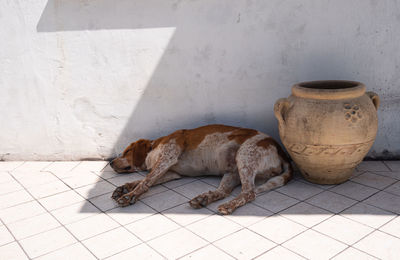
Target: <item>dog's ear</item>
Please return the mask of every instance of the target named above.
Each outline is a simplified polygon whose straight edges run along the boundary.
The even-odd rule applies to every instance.
[[[151,148],[151,143],[149,140],[143,139],[141,139],[139,140],[133,144],[133,165],[135,165],[137,167],[141,167],[144,163],[148,153],[150,152]]]

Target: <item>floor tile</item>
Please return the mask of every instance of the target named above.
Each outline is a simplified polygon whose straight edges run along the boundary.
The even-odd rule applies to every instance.
[[[246,229],[243,229],[219,240],[213,244],[226,252],[228,252],[237,259],[250,259],[255,257],[261,254],[274,247],[276,244],[265,238],[253,232]]]
[[[213,259],[224,260],[231,260],[235,259],[213,245],[209,244],[211,245],[206,246],[187,255],[179,259],[182,260],[200,260],[209,259],[212,257]]]
[[[6,227],[7,226],[0,226],[0,246],[4,245],[13,241],[14,241],[14,237],[12,235]]]
[[[125,226],[129,230],[143,241],[147,241],[156,237],[177,229],[181,227],[171,220],[161,214],[157,214],[134,222]]]
[[[0,171],[0,184],[10,182],[15,181],[14,179],[8,172],[4,171]]]
[[[216,189],[215,187],[201,181],[194,181],[196,182],[192,182],[185,185],[180,186],[174,189],[174,191],[175,191],[189,199],[191,199],[203,193],[207,192],[211,190],[215,190]]]
[[[121,186],[125,184],[125,183],[129,183],[138,180],[142,180],[143,178],[144,177],[139,174],[135,173],[131,173],[133,174],[129,174],[119,175],[115,177],[107,179],[109,182],[116,186]]]
[[[374,229],[361,224],[338,215],[335,215],[317,226],[313,227],[313,229],[338,240],[349,245],[351,245],[367,235],[373,231]]]
[[[180,186],[193,182],[197,180],[196,178],[186,177],[181,177],[183,178],[167,182],[162,184],[164,186],[170,189],[173,189]]]
[[[14,192],[5,194],[5,195],[0,196],[0,209],[4,209],[10,207],[23,203],[34,200],[34,199],[28,192],[24,190]]]
[[[168,190],[169,189],[162,185],[158,185],[151,187],[147,192],[142,195],[141,196],[140,198],[141,200],[145,198],[150,197],[157,194],[164,192]]]
[[[82,172],[81,174],[72,176],[70,177],[64,178],[63,181],[64,182],[70,187],[75,189],[80,187],[98,182],[104,180],[97,175],[91,172]]]
[[[396,218],[392,220],[388,223],[381,227],[380,230],[387,233],[397,237],[400,238],[400,218],[398,215]]]
[[[97,214],[93,216],[89,217],[83,219],[66,225],[65,227],[79,240],[83,240],[99,234],[110,230],[119,227],[119,224],[110,218],[110,217],[103,213]]]
[[[300,181],[307,184],[311,185],[311,186],[319,188],[324,190],[328,190],[336,186],[336,185],[320,184],[312,183],[304,179],[302,180],[298,180]]]
[[[30,217],[7,225],[10,230],[13,234],[18,240],[50,230],[60,226],[60,223],[52,216],[48,213],[44,213],[39,215]]]
[[[18,181],[26,188],[34,187],[37,186],[48,183],[54,182],[59,180],[58,178],[51,173],[49,172],[37,172],[33,173],[28,175],[30,176],[26,176],[22,178],[18,178]]]
[[[303,225],[307,227],[311,227],[323,221],[332,216],[332,213],[323,209],[314,206],[307,203],[302,202],[300,203],[295,205],[279,213],[281,215],[293,221]]]
[[[201,178],[201,182],[202,181],[210,185],[215,187],[215,188],[219,187],[219,185],[221,181],[221,177],[211,176],[207,176],[203,178]]]
[[[101,195],[112,192],[114,191],[116,187],[108,182],[104,181],[99,181],[99,182],[81,187],[74,190],[78,193],[83,197],[87,199],[88,199]]]
[[[72,170],[75,171],[88,171],[99,172],[105,168],[108,164],[110,162],[106,161],[82,161]]]
[[[103,170],[99,172],[93,172],[96,174],[100,177],[104,179],[109,179],[117,176],[119,174],[114,171],[105,171]]]
[[[105,259],[109,260],[134,259],[147,260],[160,260],[165,259],[154,250],[145,244],[141,244],[121,252],[108,258]]]
[[[175,222],[183,226],[185,226],[199,220],[211,215],[215,213],[206,208],[196,209],[191,208],[188,204],[182,204],[175,207],[169,209],[162,212],[162,214]]]
[[[389,171],[390,169],[381,161],[363,161],[357,166],[357,170],[360,171]]]
[[[83,201],[68,206],[51,211],[51,214],[63,224],[65,225],[97,214],[101,212],[100,211],[90,203],[87,201]]]
[[[103,211],[107,211],[120,206],[111,198],[112,192],[109,193],[108,193],[89,199],[91,203],[92,203],[98,208]]]
[[[205,218],[187,226],[189,230],[203,238],[211,242],[212,242],[225,236],[239,230],[243,227],[221,216],[217,215],[212,215],[212,216]]]
[[[323,189],[298,181],[292,181],[275,191],[277,191],[296,199],[300,200],[304,200],[309,198],[323,191]]]
[[[346,245],[312,230],[308,230],[283,244],[283,246],[308,259],[328,259],[334,256],[347,247]]]
[[[80,243],[76,243],[71,245],[47,254],[35,259],[36,260],[89,260],[95,260],[96,258]]]
[[[296,223],[278,215],[274,215],[254,224],[247,228],[267,238],[276,243],[280,244],[286,241],[302,232],[306,230],[306,228]]]
[[[105,213],[122,225],[125,225],[139,220],[147,217],[152,215],[157,212],[140,201],[138,201],[133,205],[126,207],[118,207],[110,210]]]
[[[74,191],[70,190],[65,192],[60,193],[40,199],[39,200],[39,201],[46,209],[50,211],[70,205],[84,200],[84,198],[82,197]]]
[[[110,166],[110,163],[106,163],[108,164],[102,169],[101,170],[100,172],[111,172],[115,173],[114,169]]]
[[[245,227],[246,227],[264,219],[269,216],[273,215],[273,212],[264,209],[259,207],[254,204],[250,203],[248,203],[243,206],[237,209],[231,214],[229,215],[225,215],[224,217],[229,219]]]
[[[379,172],[370,172],[374,174],[383,176],[397,180],[400,180],[400,169],[396,171]]]
[[[45,213],[45,210],[38,202],[34,201],[33,201],[25,203],[19,205],[4,209],[0,210],[0,217],[6,224],[14,222],[44,213]]]
[[[0,247],[0,260],[25,260],[29,259],[18,244],[15,241],[14,243],[10,243],[6,245]]]
[[[383,209],[389,211],[394,212],[398,214],[400,214],[400,196],[393,195],[393,194],[382,191],[370,197],[364,201],[366,203]]]
[[[333,258],[331,259],[336,260],[350,260],[348,259],[355,260],[376,260],[378,259],[374,257],[356,249],[351,247],[348,248]]]
[[[70,190],[70,188],[61,181],[57,179],[57,181],[45,184],[34,186],[26,189],[32,194],[33,198],[34,197],[37,199],[39,199],[50,196]]]
[[[370,196],[379,191],[379,190],[374,188],[362,185],[355,182],[349,181],[346,182],[335,187],[329,190],[331,191],[359,201],[364,199]]]
[[[54,162],[50,164],[46,167],[41,170],[46,171],[52,172],[55,175],[61,178],[62,177],[64,177],[63,173],[64,174],[70,171],[81,163],[80,161],[61,161],[57,162]]]
[[[11,171],[14,172],[25,172],[27,173],[38,172],[42,170],[51,164],[53,162],[45,161],[27,161],[25,162],[16,168]]]
[[[24,189],[17,181],[13,180],[3,183],[0,183],[0,196],[5,194],[13,192]]]
[[[341,215],[345,217],[374,228],[378,228],[391,220],[395,217],[395,214],[378,208],[372,206],[364,203],[359,203],[342,212]]]
[[[353,171],[349,179],[352,179],[360,175],[366,171],[358,171],[357,169]]]
[[[399,258],[400,252],[400,239],[389,235],[379,231],[376,231],[371,234],[357,243],[353,247],[358,249],[374,256],[381,259],[392,259],[394,260]]]
[[[368,172],[366,172],[352,179],[352,181],[372,187],[378,189],[383,189],[397,181],[394,179],[375,174]]]
[[[29,256],[29,257],[34,258],[45,254],[74,243],[76,242],[76,239],[67,231],[62,227],[55,229],[21,240],[20,241],[21,246],[23,247],[25,251]]]
[[[276,247],[262,255],[254,259],[261,260],[281,259],[286,260],[302,260],[306,259],[300,256],[301,255],[296,254],[289,250],[281,246],[278,246]]]
[[[163,211],[167,209],[171,208],[184,203],[188,201],[188,199],[181,195],[171,190],[170,190],[163,192],[150,197],[145,198],[141,201],[143,202],[154,209],[158,211]]]
[[[398,161],[386,161],[384,162],[386,166],[387,165],[392,171],[400,171],[400,160],[396,160]]]
[[[291,198],[287,196],[274,191],[271,191],[267,193],[260,196],[256,197],[256,199],[253,203],[275,213],[283,210],[299,202],[298,200]]]
[[[336,213],[338,213],[351,206],[356,203],[358,202],[356,200],[350,199],[338,194],[329,191],[325,191],[325,192],[319,194],[307,200],[307,202],[311,204],[327,210]]]
[[[0,164],[0,171],[12,171],[20,166],[25,162],[22,161],[1,161]]]
[[[182,228],[175,231],[166,234],[162,236],[148,242],[148,245],[153,248],[159,252],[168,259],[176,259],[204,246],[208,243],[207,242],[186,229]]]
[[[394,195],[400,196],[400,181],[396,183],[395,183],[388,187],[383,191],[385,191],[389,193],[396,194]]]
[[[83,243],[96,257],[100,258],[104,258],[120,252],[141,243],[139,239],[125,229],[121,227],[96,236],[83,241]]]

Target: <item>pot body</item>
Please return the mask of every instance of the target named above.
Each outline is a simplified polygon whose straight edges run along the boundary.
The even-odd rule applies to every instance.
[[[274,109],[275,114],[279,122],[279,132],[283,144],[305,178],[309,181],[320,184],[337,184],[346,181],[351,175],[355,168],[363,159],[371,147],[375,139],[378,125],[377,110],[379,103],[379,98],[374,92],[365,92],[365,87],[362,83],[347,81],[320,81],[316,82],[305,82],[294,85],[292,89],[292,95],[286,99],[281,99],[276,102]]]

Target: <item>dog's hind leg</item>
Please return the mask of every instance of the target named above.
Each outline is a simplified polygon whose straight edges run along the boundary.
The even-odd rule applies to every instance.
[[[238,173],[226,173],[228,174],[224,174],[218,188],[217,189],[213,191],[209,191],[199,195],[191,200],[190,201],[189,203],[192,208],[201,208],[213,202],[224,198],[230,195],[230,194],[234,188],[240,184],[240,179]]]
[[[257,187],[256,187],[255,191],[257,195],[263,192],[271,190],[280,187],[284,185],[289,181],[291,180],[292,176],[292,168],[290,162],[284,161],[282,159],[283,163],[283,170],[281,174],[277,176],[273,177]]]
[[[230,201],[219,206],[218,207],[218,211],[223,214],[230,214],[237,208],[242,206],[248,202],[252,201],[254,200],[256,196],[255,192],[254,175],[254,171],[252,168],[248,167],[243,167],[245,168],[239,169],[240,179],[242,186],[242,191],[237,197]]]

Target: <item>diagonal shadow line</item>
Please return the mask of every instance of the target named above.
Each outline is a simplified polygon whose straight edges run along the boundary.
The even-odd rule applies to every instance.
[[[232,5],[232,1],[224,0],[212,6],[216,9],[204,8],[209,1],[166,1],[154,0],[144,1],[122,0],[116,2],[109,0],[88,1],[68,0],[49,0],[37,25],[38,32],[122,29],[134,29],[172,27],[177,28],[152,76],[146,88],[114,146],[114,153],[109,156],[114,156],[128,144],[139,137],[153,139],[181,128],[190,128],[205,124],[216,123],[245,126],[263,131],[278,139],[278,133],[272,111],[276,96],[288,96],[290,84],[299,80],[289,67],[285,56],[294,49],[288,49],[285,37],[278,39],[274,33],[277,28],[254,31],[252,27],[256,26],[259,19],[257,7],[250,5],[244,1],[236,1],[240,4]],[[331,66],[336,68],[333,74],[322,74],[322,78],[328,75],[344,78],[352,78],[338,58],[337,62],[329,60]],[[322,56],[314,55],[311,64],[326,64],[329,62]],[[273,1],[270,9],[266,8],[264,15],[274,17],[274,5],[280,1]],[[314,75],[314,67],[305,72],[306,78]],[[82,207],[82,212],[90,211],[91,207]],[[248,19],[252,21],[243,24],[240,19]],[[295,19],[288,26],[297,27]],[[217,10],[225,8],[224,16]],[[270,50],[275,48],[276,52],[271,54]],[[286,75],[285,79],[275,75]],[[194,209],[192,214],[199,214]],[[243,14],[243,9],[249,14]],[[132,180],[137,178],[132,174]],[[289,30],[288,33],[297,33]]]

